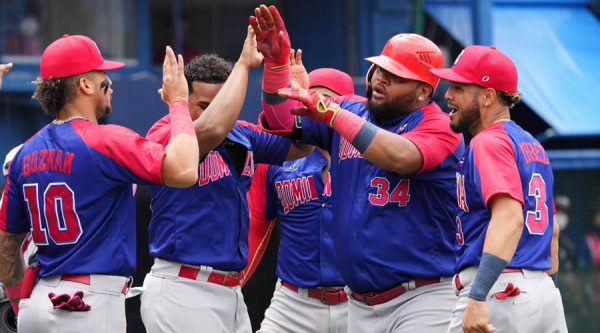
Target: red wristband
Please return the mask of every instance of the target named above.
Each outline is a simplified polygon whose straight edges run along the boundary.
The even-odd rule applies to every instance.
[[[335,117],[333,121],[333,128],[343,137],[349,142],[352,143],[362,127],[366,122],[366,120],[344,109],[340,109]]]
[[[10,286],[4,285],[4,288],[13,309],[16,315],[18,315],[19,302],[21,298],[21,289],[22,281],[19,282]]]
[[[290,83],[290,71],[289,64],[284,65],[273,68],[266,64],[265,65],[263,75],[262,83],[263,87],[263,91],[270,93],[277,93],[278,89],[288,87]]]
[[[190,135],[195,137],[196,136],[194,127],[189,111],[187,102],[182,100],[177,100],[169,105],[169,111],[171,131],[171,138],[172,138],[181,133]]]
[[[333,128],[343,137],[349,142],[362,154],[364,154],[380,129],[376,126],[355,114],[341,108],[333,120]]]

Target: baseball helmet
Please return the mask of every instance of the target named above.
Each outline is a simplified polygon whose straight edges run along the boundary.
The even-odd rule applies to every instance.
[[[368,95],[370,90],[370,80],[374,72],[376,65],[397,76],[408,79],[415,80],[427,83],[435,90],[441,78],[431,73],[430,69],[444,67],[444,57],[438,46],[428,39],[420,35],[411,33],[406,33],[402,34],[397,34],[387,41],[380,55],[371,57],[365,59],[373,64],[368,71],[366,79]]]

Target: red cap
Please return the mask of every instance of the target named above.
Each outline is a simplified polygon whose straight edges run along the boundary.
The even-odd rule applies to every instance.
[[[65,34],[47,47],[41,57],[40,70],[41,78],[45,80],[60,78],[83,74],[94,70],[103,71],[118,69],[125,66],[123,62],[110,61],[104,60],[98,47],[94,41],[87,36],[77,35],[67,35]]]
[[[333,68],[319,68],[308,73],[310,89],[311,88],[318,86],[324,87],[340,95],[350,95],[354,94],[354,84],[352,78],[348,74]]]
[[[518,75],[516,67],[512,60],[505,54],[498,50],[493,46],[488,46],[472,45],[464,49],[459,55],[451,68],[435,69],[431,69],[431,72],[443,79],[453,82],[475,84],[483,87],[490,88],[500,91],[512,93],[517,92]]]

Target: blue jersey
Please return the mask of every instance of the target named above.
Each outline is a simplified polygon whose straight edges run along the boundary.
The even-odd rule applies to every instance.
[[[545,151],[538,141],[512,121],[495,123],[475,136],[466,152],[461,172],[457,173],[458,195],[458,206],[456,220],[458,231],[457,235],[458,253],[457,269],[460,270],[468,266],[479,265],[483,248],[484,239],[491,216],[488,205],[490,198],[498,194],[506,194],[523,204],[524,228],[517,249],[508,267],[536,270],[547,270],[551,268],[551,243],[553,228],[553,176],[550,164]]]
[[[34,242],[38,247],[37,257],[41,265],[40,276],[45,277],[60,274],[104,274],[128,276],[135,271],[135,202],[132,190],[132,183],[163,183],[161,172],[162,162],[165,152],[163,146],[149,141],[125,128],[113,125],[97,125],[81,119],[76,119],[60,125],[49,124],[26,142],[11,164],[0,215],[0,229],[13,233],[23,233],[31,230]]]
[[[331,152],[333,215],[336,228],[335,238],[338,264],[345,282],[354,291],[361,293],[385,290],[404,282],[420,278],[453,276],[455,263],[454,242],[455,237],[454,214],[456,186],[455,177],[459,159],[464,154],[464,144],[461,136],[452,132],[449,126],[450,118],[434,103],[406,115],[384,123],[379,123],[370,116],[363,98],[355,96],[345,96],[335,100],[345,109],[388,131],[402,135],[417,146],[423,157],[422,169],[411,175],[402,175],[383,169],[367,160],[347,141],[326,125],[302,118],[302,141],[319,146]]]
[[[246,266],[248,252],[248,230],[249,218],[247,194],[255,168],[254,163],[268,163],[281,165],[289,152],[291,141],[283,138],[262,132],[259,127],[239,120],[229,134],[224,144],[206,154],[199,165],[199,183],[186,189],[177,189],[164,186],[151,186],[152,198],[151,203],[152,217],[149,227],[149,247],[151,255],[158,258],[193,265],[206,265],[222,271],[240,271]],[[164,142],[169,138],[170,133],[168,115],[154,125],[147,136],[151,141]]]
[[[331,190],[329,173],[323,175],[323,171],[329,160],[316,148],[313,153],[306,158],[285,162],[283,167],[260,165],[253,182],[262,182],[254,185],[250,193],[251,207],[251,214],[265,220],[272,220],[276,216],[281,226],[281,232],[276,273],[279,278],[301,288],[340,286],[345,285],[337,268],[334,241],[335,232],[332,217]]]

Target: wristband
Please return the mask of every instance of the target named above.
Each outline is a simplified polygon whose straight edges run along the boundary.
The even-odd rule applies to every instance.
[[[508,263],[502,259],[492,254],[484,253],[483,252],[478,270],[470,291],[468,297],[478,301],[485,301],[490,290]]]
[[[556,286],[558,282],[558,272],[555,273],[550,275],[550,276],[553,281],[555,285]]]
[[[195,137],[196,136],[194,127],[189,111],[187,102],[182,100],[177,100],[169,105],[169,111],[171,131],[171,138],[172,138],[179,134],[187,134]]]
[[[362,154],[364,153],[374,138],[379,129],[378,127],[368,122],[364,119],[344,109],[340,109],[333,120],[333,127],[336,131],[356,148]]]
[[[277,93],[278,89],[288,87],[290,83],[289,64],[278,66],[273,68],[266,64],[264,68],[262,81],[263,91],[269,93]]]
[[[282,96],[280,95],[276,92],[269,92],[263,91],[262,94],[262,99],[264,103],[271,105],[275,105],[280,104],[288,100],[287,97]]]

